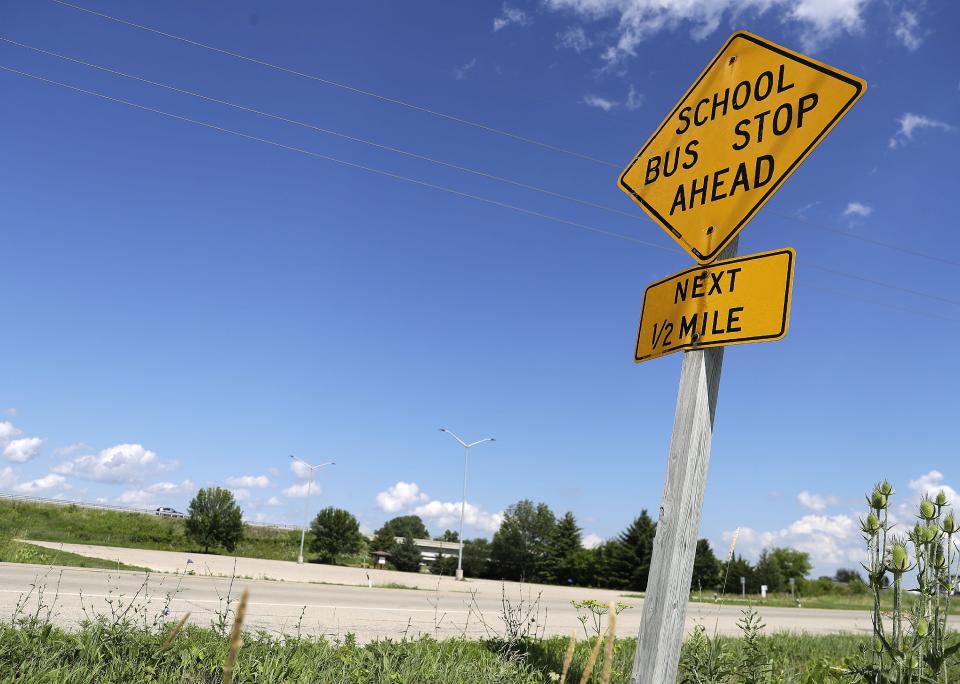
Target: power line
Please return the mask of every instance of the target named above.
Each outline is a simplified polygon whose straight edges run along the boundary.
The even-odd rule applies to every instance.
[[[406,150],[386,145],[261,110],[213,97],[93,63],[0,36],[0,41],[36,52],[90,68],[203,100],[223,105],[271,119],[280,121],[416,159],[501,182],[621,215],[637,220],[643,220],[643,217],[594,203],[584,199],[570,196],[496,175],[447,162]],[[918,291],[862,276],[841,271],[807,261],[808,266],[836,275],[919,296],[937,300],[960,306],[960,301]]]
[[[956,323],[960,323],[960,319],[939,314],[906,306],[903,306],[883,301],[852,294],[839,290],[823,287],[819,285],[807,283],[804,287],[810,289],[817,290],[829,294],[841,296],[857,301],[895,310],[907,312],[918,315],[940,320]]]
[[[615,163],[562,147],[538,141],[524,136],[404,101],[386,96],[340,82],[334,81],[221,48],[93,10],[64,0],[50,0],[55,3],[117,23],[165,37],[272,69],[408,108],[417,111],[472,127],[556,152],[582,159],[620,170],[624,165]],[[854,234],[799,218],[785,213],[772,212],[779,216],[803,223],[804,225],[916,257],[960,267],[958,262],[910,248]]]
[[[48,50],[0,36],[0,41],[36,52],[107,73],[147,84],[181,94],[204,100],[275,120],[309,129],[329,135],[441,166],[550,196],[637,220],[644,220],[637,214],[606,206],[581,198],[568,195],[530,184],[434,158],[407,150],[387,145],[334,130],[210,96],[114,69]]]
[[[328,161],[462,197],[471,199],[584,230],[669,252],[680,253],[678,249],[649,242],[630,236],[492,199],[442,186],[417,179],[282,143],[136,103],[8,67],[0,64],[0,69],[21,76],[144,111],[162,115],[177,120]],[[955,301],[852,274],[814,264],[810,265],[823,271],[920,296],[960,305],[960,301]]]
[[[188,44],[292,75],[318,82],[413,110],[464,125],[472,127],[539,147],[603,165],[617,168],[621,166],[575,151],[529,138],[524,136],[449,114],[336,81],[220,48],[184,37],[86,8],[63,0],[51,0],[55,3],[118,23],[179,41]]]
[[[591,232],[627,241],[660,250],[678,253],[677,249],[649,242],[630,236],[499,201],[383,170],[256,136],[136,103],[8,67],[0,64],[0,69],[17,75],[131,107],[228,134],[332,162],[342,165],[462,197],[578,228]]]

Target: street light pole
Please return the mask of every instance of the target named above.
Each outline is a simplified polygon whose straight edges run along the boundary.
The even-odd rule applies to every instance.
[[[463,528],[467,491],[467,481],[468,459],[469,449],[482,443],[496,441],[495,438],[488,437],[469,444],[465,442],[452,432],[443,427],[439,430],[450,435],[459,443],[464,447],[464,460],[463,493],[460,515],[460,520],[458,537],[459,541],[458,566],[456,572],[456,580],[463,580],[463,571],[462,567],[464,540],[463,535]]]
[[[305,497],[304,514],[304,520],[301,532],[301,538],[300,547],[297,564],[302,564],[304,560],[304,552],[305,532],[308,518],[309,500],[312,488],[313,475],[314,471],[326,466],[335,465],[335,462],[328,462],[316,465],[312,465],[301,459],[291,454],[290,458],[301,463],[309,469],[309,476],[307,492]]]

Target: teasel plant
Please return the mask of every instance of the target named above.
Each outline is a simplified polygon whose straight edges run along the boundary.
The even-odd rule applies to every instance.
[[[933,498],[925,495],[918,505],[917,522],[905,536],[892,534],[889,512],[894,489],[886,480],[876,486],[867,498],[869,512],[861,522],[861,530],[868,549],[868,560],[864,565],[873,595],[872,625],[874,635],[870,662],[850,669],[848,673],[859,680],[877,684],[946,684],[948,660],[960,650],[960,642],[946,646],[947,622],[951,597],[960,580],[960,545],[957,541],[958,524],[943,490]],[[915,600],[908,606],[904,601],[904,579],[915,570],[918,587]],[[892,611],[887,613],[881,609],[881,597],[892,579]]]

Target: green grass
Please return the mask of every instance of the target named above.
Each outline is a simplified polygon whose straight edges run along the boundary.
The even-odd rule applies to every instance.
[[[35,564],[90,568],[98,568],[120,570],[146,571],[146,568],[113,562],[58,550],[41,547],[18,541],[6,539],[0,539],[0,562],[30,563]]]
[[[45,541],[186,552],[198,552],[203,550],[186,538],[184,520],[143,514],[69,506],[6,501],[0,501],[0,547],[14,539],[30,539]],[[255,558],[296,561],[299,549],[300,531],[252,526],[245,526],[244,539],[230,555]],[[222,550],[211,549],[213,553],[226,553]],[[307,544],[311,541],[308,533]]]
[[[435,640],[428,638],[395,641],[385,640],[359,646],[350,636],[338,641],[309,638],[276,638],[265,634],[247,635],[238,655],[234,683],[293,682],[300,684],[381,684],[547,684],[561,669],[567,639],[559,638],[523,642],[510,649],[498,641]],[[129,684],[137,681],[158,684],[219,684],[228,650],[228,639],[206,628],[188,627],[169,641],[171,625],[153,629],[100,621],[69,633],[38,620],[0,624],[0,684]],[[867,638],[846,635],[812,636],[785,633],[762,637],[760,642],[780,684],[821,684],[835,680],[836,668],[851,664]],[[613,653],[611,683],[628,683],[634,652],[634,638],[617,640]],[[592,643],[583,640],[578,644],[568,682],[579,682]],[[733,638],[723,640],[728,653],[737,657],[743,642]],[[589,681],[599,682],[599,674]]]
[[[873,596],[867,593],[858,595],[848,594],[844,595],[832,594],[808,597],[801,597],[802,608],[858,610],[869,613],[873,608]],[[723,597],[723,605],[744,606],[751,605],[755,606],[792,607],[797,606],[789,594],[779,594],[768,594],[766,599],[762,600],[759,595],[748,595],[745,600],[739,595],[732,596],[728,595]],[[892,610],[892,589],[881,594],[881,609],[887,611]],[[714,603],[713,594],[703,593],[702,598],[698,592],[692,592],[690,601],[695,602]],[[960,596],[951,602],[950,614],[960,614]],[[913,595],[907,593],[905,597],[905,603],[909,606],[913,600]]]

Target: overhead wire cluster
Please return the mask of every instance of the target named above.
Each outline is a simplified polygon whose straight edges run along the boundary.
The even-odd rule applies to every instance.
[[[142,104],[0,64],[0,70],[11,74],[182,122],[437,191],[479,202],[608,237],[659,250],[681,253],[675,246],[643,240],[634,236],[484,196],[280,142]],[[589,200],[398,147],[382,143],[246,105],[218,98],[29,44],[0,35],[0,41],[9,45],[165,90],[310,130],[391,153],[602,211],[640,221],[647,220],[644,216],[604,205]],[[50,0],[56,4],[132,28],[147,32],[191,46],[363,96],[382,102],[479,130],[517,142],[613,169],[619,169],[620,165],[568,148],[539,141],[522,135],[371,91],[211,45],[93,10],[64,0]],[[795,215],[767,210],[772,214],[825,232],[915,257],[960,268],[960,262],[807,220]],[[960,306],[960,300],[915,290],[867,276],[805,261],[805,265],[823,272],[917,297]],[[959,322],[959,318],[871,299],[817,286],[818,290],[924,316]]]

